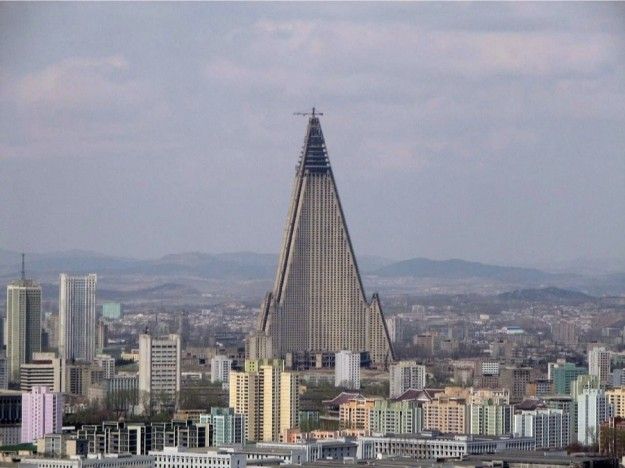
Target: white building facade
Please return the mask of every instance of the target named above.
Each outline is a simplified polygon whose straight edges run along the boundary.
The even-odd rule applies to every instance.
[[[606,396],[604,390],[593,388],[585,388],[580,394],[577,399],[577,439],[579,443],[586,446],[590,446],[598,443],[599,430],[601,424],[613,416],[613,409]]]
[[[426,384],[426,367],[418,364],[414,361],[402,361],[391,365],[389,370],[390,392],[390,398],[397,398],[407,390],[412,389],[422,390]]]
[[[335,387],[340,387],[350,389],[360,389],[360,353],[343,350],[335,354]]]
[[[72,276],[65,274],[60,274],[59,303],[59,352],[62,359],[67,360],[76,360],[90,362],[94,359],[96,352],[96,292],[97,274],[91,274],[84,276]]]
[[[536,449],[556,449],[568,446],[570,441],[570,415],[563,410],[559,409],[546,408],[529,411],[521,411],[514,415],[514,433],[515,437],[533,437],[536,444]]]
[[[223,388],[227,389],[229,381],[229,376],[232,364],[232,360],[224,355],[216,355],[211,360],[211,383],[221,382]]]
[[[177,401],[181,385],[181,371],[180,367],[181,357],[181,347],[179,334],[171,334],[165,337],[157,338],[147,334],[141,334],[139,338],[139,405],[142,412],[148,412],[155,408],[177,406]]]

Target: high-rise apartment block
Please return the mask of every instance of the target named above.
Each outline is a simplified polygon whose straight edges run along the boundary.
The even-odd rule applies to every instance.
[[[613,407],[609,402],[604,391],[600,389],[590,388],[585,388],[577,398],[577,434],[579,443],[586,446],[590,446],[598,443],[598,437],[601,424],[613,416]]]
[[[344,350],[369,353],[374,365],[384,366],[393,360],[392,350],[379,298],[376,293],[369,301],[365,294],[343,213],[318,116],[313,112],[309,120],[306,136],[297,171],[273,291],[268,293],[261,307],[258,331],[248,342],[249,357],[269,357],[266,353],[283,358],[290,352],[335,353]]]
[[[401,396],[407,389],[415,389],[420,390],[426,387],[426,370],[425,366],[417,364],[415,361],[401,361],[390,366],[389,370],[390,392],[390,397],[395,398]]]
[[[537,449],[558,449],[568,446],[570,439],[570,418],[568,413],[561,409],[544,408],[540,409],[525,411],[520,411],[514,415],[514,433],[515,437],[534,437]]]
[[[59,350],[61,358],[65,360],[77,360],[91,362],[96,354],[96,287],[97,277],[95,273],[84,276],[72,276],[65,274],[60,274],[59,303]]]
[[[115,358],[109,355],[105,354],[97,354],[94,359],[95,364],[100,367],[103,371],[103,376],[106,380],[112,378],[115,374]]]
[[[34,387],[31,392],[22,394],[22,416],[21,443],[31,443],[37,439],[47,434],[56,433],[60,433],[62,428],[63,408],[63,395],[59,393],[51,392],[45,387]]]
[[[340,387],[348,389],[360,389],[360,366],[361,360],[360,353],[343,350],[335,354],[335,387]]]
[[[502,387],[509,390],[510,398],[510,402],[518,402],[522,400],[525,394],[526,386],[531,380],[531,368],[527,367],[503,367],[500,371],[500,376],[499,381]]]
[[[461,395],[457,396],[451,393],[447,390],[443,393],[439,393],[430,401],[423,403],[423,427],[427,430],[435,430],[446,433],[464,434],[467,428],[466,401]]]
[[[211,382],[214,383],[218,382],[222,383],[222,388],[228,388],[229,382],[229,376],[231,369],[232,364],[232,360],[228,356],[222,355],[216,355],[211,360]]]
[[[253,441],[279,441],[281,437],[286,431],[298,425],[299,398],[299,381],[296,373],[284,371],[284,361],[277,359],[272,360],[246,360],[244,372],[230,372],[229,397],[229,406],[238,414],[244,415],[246,422],[246,439]]]
[[[607,384],[610,378],[611,364],[611,352],[604,347],[593,347],[588,353],[589,374],[599,377],[600,383],[603,384]]]
[[[620,387],[608,390],[605,392],[608,403],[612,405],[613,411],[613,416],[616,417],[625,418],[625,388]]]
[[[236,414],[233,408],[223,408],[213,407],[209,414],[201,414],[199,424],[211,424],[213,436],[212,441],[212,445],[219,446],[245,443],[245,415],[241,414]]]
[[[179,335],[175,334],[160,338],[154,337],[147,333],[139,335],[139,407],[145,413],[159,408],[176,406],[181,383],[181,372],[180,368],[181,356],[181,348]]]
[[[23,268],[21,280],[13,282],[7,286],[6,321],[5,325],[7,369],[8,382],[13,383],[19,382],[20,376],[20,365],[31,361],[33,353],[41,351],[42,320],[41,307],[41,286],[32,280],[26,279]]]

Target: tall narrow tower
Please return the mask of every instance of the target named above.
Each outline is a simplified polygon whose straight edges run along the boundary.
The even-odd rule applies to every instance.
[[[22,255],[22,264],[21,279],[13,282],[7,286],[6,327],[6,350],[8,382],[15,383],[20,381],[20,365],[32,361],[32,353],[41,351],[41,296],[42,292],[41,286],[32,280],[26,279],[24,264],[24,258]]]
[[[341,350],[368,351],[374,364],[383,365],[394,358],[379,299],[375,293],[369,302],[365,295],[328,156],[318,114],[314,110],[310,115],[304,145],[297,170],[273,291],[267,294],[260,313],[257,333],[250,338],[251,355],[266,357],[270,355],[281,357],[290,352],[337,352]]]
[[[71,276],[61,273],[60,278],[59,303],[59,349],[61,357],[66,360],[76,359],[82,361],[92,361],[96,353],[96,287],[97,277],[95,273],[84,276]]]

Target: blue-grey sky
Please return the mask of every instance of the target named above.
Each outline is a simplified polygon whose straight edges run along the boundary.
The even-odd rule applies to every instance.
[[[400,3],[396,4],[92,3],[0,3],[0,248],[33,251],[87,249],[112,254],[147,257],[182,251],[279,251],[294,171],[307,122],[291,115],[315,104],[325,113],[322,124],[356,252],[400,258],[419,256],[530,264],[577,258],[625,258],[625,3]]]

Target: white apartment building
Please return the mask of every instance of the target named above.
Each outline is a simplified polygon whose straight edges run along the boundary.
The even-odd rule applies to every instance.
[[[60,274],[59,303],[59,356],[65,360],[76,360],[90,362],[94,359],[96,352],[96,292],[97,274],[91,274],[84,276],[72,276],[65,274]]]
[[[599,377],[600,384],[606,384],[610,381],[611,363],[611,352],[604,347],[594,347],[589,351],[588,356],[589,374]]]
[[[79,468],[86,467],[109,468],[154,468],[154,457],[150,455],[108,454],[106,455],[99,454],[97,455],[91,455],[85,458],[78,457],[68,458],[26,458],[21,460],[20,466],[43,468]]]
[[[211,383],[221,382],[223,388],[228,389],[229,377],[232,363],[231,359],[224,355],[215,355],[211,360]]]
[[[598,442],[599,429],[601,424],[613,416],[613,407],[609,402],[603,390],[594,388],[585,388],[577,398],[577,432],[578,442],[584,445],[590,446]]]
[[[105,354],[99,354],[95,356],[94,361],[97,366],[103,369],[104,373],[104,378],[108,379],[112,378],[115,374],[115,358],[109,355]]]
[[[176,406],[181,384],[181,373],[180,369],[181,355],[180,337],[176,334],[171,334],[165,337],[157,338],[147,334],[141,334],[139,338],[139,401],[140,411],[148,412],[155,408],[159,408],[163,406]]]
[[[426,367],[418,364],[414,361],[402,361],[391,365],[389,370],[390,392],[390,398],[396,398],[403,394],[407,389],[415,389],[420,390],[426,387]]]
[[[335,354],[335,387],[340,387],[350,389],[360,389],[360,353],[344,350],[343,350]]]
[[[553,449],[562,448],[568,446],[570,442],[570,415],[562,409],[545,408],[529,411],[521,411],[514,415],[514,437],[533,437],[536,443],[536,449]]]

